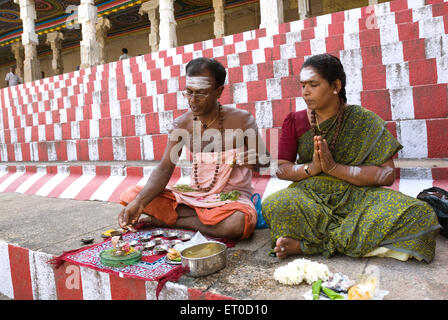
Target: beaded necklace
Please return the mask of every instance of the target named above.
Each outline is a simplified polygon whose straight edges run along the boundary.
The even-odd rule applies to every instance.
[[[342,122],[342,119],[345,107],[345,102],[344,104],[341,100],[341,105],[338,111],[337,121],[337,125],[335,133],[329,146],[329,149],[331,153],[333,152],[337,138],[338,138]],[[312,128],[313,130],[313,136],[317,136],[316,129],[316,125],[315,127],[316,122],[318,124],[315,110],[312,110],[311,115],[313,125],[314,124]],[[321,131],[320,127],[318,126],[319,133],[324,134],[327,132]]]
[[[212,181],[209,186],[205,188],[201,188],[198,181],[198,173],[197,175],[198,170],[197,153],[193,153],[193,175],[195,184],[198,191],[207,192],[208,192],[213,188],[216,183],[221,161],[222,161],[222,152],[221,150],[218,154],[218,159],[216,164],[215,169],[214,175]],[[211,125],[218,117],[219,119],[219,129],[222,136],[223,132],[223,123],[222,110],[222,106],[219,102],[218,105],[218,116],[207,126],[203,126],[204,129]],[[197,117],[194,117],[195,122],[197,119]]]

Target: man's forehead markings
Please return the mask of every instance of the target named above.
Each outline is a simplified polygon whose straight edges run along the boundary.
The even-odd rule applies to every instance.
[[[209,77],[200,76],[192,77],[187,76],[186,79],[186,84],[187,86],[199,89],[205,89],[210,88],[213,84],[212,80],[211,82],[209,78]]]

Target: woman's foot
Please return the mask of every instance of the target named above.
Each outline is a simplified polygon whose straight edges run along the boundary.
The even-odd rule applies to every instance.
[[[276,247],[274,248],[274,252],[275,252],[278,258],[283,259],[291,255],[297,255],[301,253],[300,242],[299,240],[291,238],[283,237],[281,237],[277,239],[276,243]]]

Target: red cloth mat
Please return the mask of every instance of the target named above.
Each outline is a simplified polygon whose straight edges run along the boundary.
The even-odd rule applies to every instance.
[[[103,251],[112,248],[111,238],[100,243],[65,252],[59,256],[47,261],[57,268],[61,266],[64,261],[77,265],[90,268],[99,271],[114,274],[123,277],[127,277],[139,279],[147,281],[157,281],[156,297],[158,298],[160,292],[167,281],[177,282],[184,273],[183,266],[167,263],[165,259],[166,253],[160,254],[154,254],[152,250],[146,250],[142,252],[142,258],[138,263],[120,268],[107,266],[101,263],[100,254]],[[187,234],[193,237],[197,233],[194,231],[164,228],[143,229],[141,225],[139,231],[135,233],[128,232],[123,235],[123,240],[128,241],[138,240],[142,236],[147,236],[152,230],[175,231],[180,235]],[[235,246],[235,242],[227,239],[219,239],[205,236],[208,240],[224,242],[228,248]],[[167,244],[170,240],[162,236],[162,245]]]

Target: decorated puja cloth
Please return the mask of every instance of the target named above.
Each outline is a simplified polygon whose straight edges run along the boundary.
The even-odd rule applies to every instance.
[[[146,250],[142,251],[142,259],[133,265],[125,265],[121,267],[111,267],[102,263],[100,255],[103,251],[112,249],[113,245],[110,238],[103,242],[67,252],[49,261],[57,268],[65,261],[69,263],[93,269],[99,271],[117,275],[121,277],[127,277],[139,279],[147,281],[157,281],[159,284],[156,290],[157,297],[164,284],[168,281],[176,282],[184,273],[180,264],[174,264],[169,262],[166,258],[166,252],[158,254],[153,250]],[[140,241],[140,238],[150,235],[154,229],[144,229],[144,224],[138,226],[139,231],[134,233],[128,232],[122,235],[123,241],[131,242],[135,240],[139,241],[139,246],[145,243]],[[157,230],[163,230],[164,232],[175,231],[179,237],[186,234],[193,238],[195,231],[164,228],[157,228]],[[211,241],[217,241],[225,243],[229,247],[233,247],[236,243],[227,239],[219,239],[206,236],[204,237]],[[171,239],[162,236],[162,241],[161,246],[168,246]]]
[[[194,208],[200,221],[207,225],[215,225],[238,211],[245,214],[245,224],[242,239],[246,239],[253,233],[257,220],[257,213],[254,205],[250,198],[253,192],[252,181],[252,171],[245,167],[235,165],[238,150],[234,149],[219,153],[197,153],[198,164],[197,179],[200,187],[205,188],[211,184],[216,168],[216,162],[220,163],[216,178],[216,182],[209,192],[197,191],[192,170],[190,185],[181,185],[167,186],[164,192],[154,199],[145,207],[144,212],[169,225],[174,225],[178,217],[176,209],[179,204],[184,204]],[[125,190],[120,197],[121,204],[125,206],[134,199],[144,186],[135,185]]]
[[[380,187],[359,187],[337,178],[322,173],[293,183],[286,188],[270,195],[262,203],[263,215],[271,231],[271,240],[273,248],[278,237],[287,237],[300,240],[301,249],[304,254],[322,254],[327,257],[340,253],[355,257],[378,255],[384,255],[384,248],[430,262],[433,258],[435,250],[435,237],[440,227],[435,213],[431,207],[424,202],[391,189]],[[386,128],[386,122],[374,113],[356,105],[348,105],[345,109],[340,133],[332,156],[337,163],[351,166],[374,165],[381,165],[397,153],[402,147]],[[292,112],[283,123],[280,146],[293,148],[295,157],[291,158],[291,151],[279,150],[282,159],[294,162],[298,156],[297,164],[312,162],[314,148],[312,132],[304,109],[300,117]],[[331,142],[336,130],[337,114],[320,124],[321,136]],[[300,125],[306,128],[298,135]],[[294,137],[285,137],[288,133]]]

